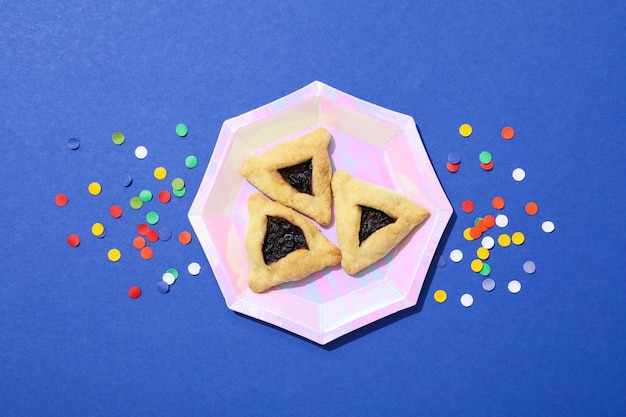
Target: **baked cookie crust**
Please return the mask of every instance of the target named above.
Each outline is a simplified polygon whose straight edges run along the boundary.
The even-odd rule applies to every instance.
[[[324,128],[319,128],[271,148],[262,154],[248,158],[242,165],[241,174],[261,192],[270,198],[307,216],[323,226],[329,225],[332,217],[331,198],[331,182],[332,169],[328,152],[328,147],[331,136],[329,131]],[[287,182],[277,170],[289,167],[308,161],[312,161],[312,174],[311,183],[312,195],[298,191]]]
[[[338,241],[342,255],[341,266],[347,273],[353,275],[382,258],[407,236],[411,231],[429,217],[429,211],[421,207],[402,195],[388,188],[366,182],[355,178],[345,171],[340,170],[334,173],[332,179],[332,189],[334,200],[336,229]],[[361,205],[379,210],[391,217],[396,221],[375,231],[361,243],[359,239],[359,232],[361,225]]]

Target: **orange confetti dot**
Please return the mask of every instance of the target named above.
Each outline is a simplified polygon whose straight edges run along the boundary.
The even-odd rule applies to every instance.
[[[152,258],[153,256],[153,251],[150,247],[146,246],[145,247],[141,249],[140,254],[141,258],[145,260],[148,260]]]
[[[483,218],[483,222],[487,228],[491,228],[494,227],[495,223],[495,217],[492,215],[487,215]]]
[[[482,233],[486,232],[488,229],[487,225],[485,224],[484,219],[482,219],[477,222],[476,226],[481,232]]]
[[[505,204],[505,202],[503,198],[499,196],[497,196],[492,199],[492,205],[495,209],[500,210],[504,208]]]
[[[474,239],[477,239],[481,237],[482,236],[482,232],[479,227],[475,226],[475,227],[470,228],[470,233],[469,231],[470,236]]]
[[[528,215],[535,215],[538,211],[538,205],[534,202],[528,202],[525,206],[525,210]]]
[[[187,231],[182,231],[179,235],[179,240],[181,243],[185,245],[190,243],[192,239],[191,233]]]
[[[501,132],[502,138],[509,140],[513,138],[515,133],[513,128],[509,126],[505,127],[504,127]]]
[[[146,242],[144,238],[140,236],[138,236],[133,239],[133,247],[137,249],[142,249],[146,246]]]

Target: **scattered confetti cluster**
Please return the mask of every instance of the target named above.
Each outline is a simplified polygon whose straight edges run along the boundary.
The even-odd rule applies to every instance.
[[[505,229],[509,224],[509,218],[504,212],[506,202],[502,196],[492,196],[490,208],[477,217],[463,229],[462,235],[465,240],[470,242],[475,241],[479,243],[474,255],[470,256],[468,269],[482,278],[482,289],[488,292],[494,291],[497,281],[491,276],[492,270],[489,260],[491,255],[491,250],[497,245],[504,248],[513,246],[522,246],[526,241],[526,234],[520,230],[508,233],[504,230],[498,232],[496,228]],[[486,171],[491,171],[494,167],[494,159],[491,152],[484,150],[479,152],[478,159],[481,168]],[[454,174],[460,171],[461,155],[454,151],[448,154],[446,166],[447,170]],[[534,201],[527,201],[522,210],[529,216],[535,216],[539,211],[539,205]],[[449,259],[455,263],[461,263],[466,257],[461,249],[455,248],[449,252]],[[461,211],[467,214],[473,213],[476,207],[475,203],[469,198],[460,203]],[[519,280],[513,279],[507,283],[507,288],[510,293],[516,294],[520,292],[522,286]],[[511,175],[514,181],[521,182],[527,177],[524,169],[518,167],[513,170]],[[527,274],[534,274],[536,270],[536,265],[531,259],[523,263],[521,270]],[[447,292],[443,289],[438,289],[434,293],[433,298],[438,303],[444,303],[448,298]],[[469,138],[474,130],[470,124],[462,124],[459,128],[459,134],[465,138]],[[512,127],[506,126],[501,131],[501,138],[508,141],[514,138],[515,132]],[[470,307],[474,302],[474,297],[469,293],[465,293],[460,298],[461,306]],[[540,225],[544,233],[552,233],[555,229],[554,222],[546,220]],[[445,256],[439,255],[437,262],[438,268],[446,265]],[[519,207],[514,207],[516,213]]]
[[[136,236],[132,237],[132,246],[137,250],[139,258],[147,261],[153,258],[154,252],[153,245],[170,240],[172,233],[168,227],[155,227],[161,220],[157,206],[145,212],[145,222],[136,226]],[[185,182],[183,178],[177,177],[171,181],[169,189],[158,190],[157,199],[160,204],[168,204],[172,198],[172,194],[178,198],[182,198],[186,193]],[[141,189],[136,195],[130,198],[129,203],[130,209],[139,210],[147,204],[155,205],[153,192],[148,189]],[[157,281],[156,288],[160,293],[167,293],[179,277],[178,269],[170,268],[162,275],[161,279]],[[106,221],[96,221],[91,226],[91,234],[98,239],[105,239],[107,235]],[[106,253],[108,260],[115,263],[122,259],[122,251],[116,247],[109,247]],[[99,196],[103,191],[102,184],[93,180],[86,189],[91,196]],[[112,219],[120,219],[123,215],[123,205],[115,204],[108,209]],[[66,207],[70,200],[65,193],[57,193],[54,198],[54,203],[59,207]],[[154,176],[158,181],[166,180],[168,173],[164,166],[157,166],[153,171]],[[67,244],[72,247],[78,247],[81,243],[81,239],[78,233],[70,233],[67,237]],[[186,230],[181,230],[178,235],[179,242],[184,245],[188,245],[192,240],[192,234]],[[196,155],[189,155],[184,159],[184,164],[187,169],[193,169],[199,164]],[[148,149],[144,146],[137,146],[133,152],[138,160],[144,160],[148,155]],[[127,137],[121,132],[114,132],[111,137],[113,143],[118,146],[123,145]],[[133,178],[128,174],[123,174],[119,179],[120,186],[127,188],[133,186]],[[142,293],[140,286],[134,285],[128,289],[128,296],[133,299],[139,298]],[[174,128],[178,137],[186,137],[189,131],[185,124],[180,123]],[[187,267],[189,275],[199,275],[201,268],[200,263],[192,262]],[[80,140],[76,138],[71,138],[66,142],[69,149],[76,152],[80,147]]]

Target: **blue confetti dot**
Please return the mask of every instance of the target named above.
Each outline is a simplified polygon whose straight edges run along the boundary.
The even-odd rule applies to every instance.
[[[69,149],[74,150],[78,149],[80,146],[80,140],[76,138],[71,138],[67,141],[67,145]]]
[[[455,152],[450,152],[448,156],[448,162],[453,163],[451,164],[456,164],[460,163],[461,159],[459,153]]]
[[[169,229],[165,228],[161,228],[158,233],[159,233],[159,239],[165,241],[169,240],[171,237],[171,232]]]
[[[129,174],[125,174],[120,177],[120,184],[124,187],[129,187],[132,183],[132,178]]]
[[[159,281],[156,285],[158,291],[165,294],[165,293],[169,292],[169,285],[164,281]]]

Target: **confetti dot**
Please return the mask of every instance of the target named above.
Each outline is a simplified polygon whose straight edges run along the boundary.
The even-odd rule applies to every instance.
[[[101,185],[97,182],[92,182],[88,185],[88,189],[89,193],[95,196],[95,195],[99,195],[101,192]]]
[[[516,280],[513,280],[508,283],[508,289],[511,293],[516,294],[520,292],[521,288],[521,284],[520,282]]]
[[[113,262],[116,262],[120,260],[121,256],[121,252],[116,248],[113,248],[108,251],[108,259]]]
[[[142,160],[146,158],[148,154],[148,151],[146,147],[144,146],[137,146],[135,150],[135,155],[138,159]]]
[[[173,285],[176,280],[176,276],[175,278],[174,275],[168,272],[165,272],[162,277],[162,281],[163,281],[169,285]]]
[[[467,124],[462,124],[459,128],[459,132],[461,136],[465,137],[469,137],[472,133],[473,130],[471,125]]]
[[[481,168],[486,171],[490,171],[493,169],[494,165],[494,161],[493,160],[486,164],[484,163],[480,163]]]
[[[103,224],[99,223],[94,223],[92,226],[91,230],[93,235],[97,237],[103,237],[105,233],[105,228]]]
[[[130,205],[133,209],[137,210],[141,208],[143,204],[143,202],[140,197],[135,196],[130,199]]]
[[[551,221],[544,221],[541,226],[543,231],[547,233],[551,233],[555,230],[555,226],[553,222]]]
[[[158,199],[161,203],[165,204],[169,202],[171,199],[171,194],[166,190],[161,190],[158,195]]]
[[[173,179],[171,184],[173,190],[178,191],[182,190],[185,186],[185,183],[183,179],[181,178],[177,178]]]
[[[146,236],[150,229],[148,224],[142,223],[137,226],[137,233],[142,236]]]
[[[510,246],[511,243],[511,239],[509,235],[507,234],[501,234],[498,238],[498,244],[503,247],[507,247]]]
[[[501,228],[503,228],[507,226],[509,221],[507,216],[503,214],[500,214],[496,216],[495,221],[496,225]]]
[[[146,246],[145,247],[141,249],[140,254],[141,258],[145,260],[150,260],[153,256],[153,251],[150,247]]]
[[[520,245],[524,243],[525,239],[525,235],[521,232],[514,232],[511,237],[512,243],[519,246]]]
[[[112,205],[114,206],[111,206],[109,211],[111,216],[114,218],[119,218],[122,216],[123,212],[123,210],[121,206],[117,205]]]
[[[460,154],[456,152],[452,152],[448,154],[448,156],[447,160],[452,164],[458,165],[460,163],[461,159]]]
[[[502,129],[501,134],[502,138],[508,140],[512,139],[514,136],[514,129],[511,127],[507,126]]]
[[[480,272],[483,266],[483,262],[479,259],[475,259],[471,262],[470,266],[471,270],[475,272]]]
[[[146,235],[147,240],[151,242],[155,242],[159,240],[159,235],[157,231],[152,229],[148,231]]]
[[[525,210],[528,215],[535,215],[538,211],[538,205],[534,202],[528,202],[525,206]]]
[[[180,137],[185,137],[188,133],[188,128],[185,124],[181,123],[180,123],[176,125],[176,134]]]
[[[463,254],[461,250],[457,249],[455,249],[450,252],[450,256],[449,254],[451,260],[456,263],[460,262],[463,258]]]
[[[485,247],[482,247],[482,246],[477,249],[477,257],[481,260],[485,260],[489,258],[490,254],[489,250]]]
[[[197,262],[193,262],[188,265],[188,268],[187,268],[190,275],[195,276],[199,275],[199,274],[201,270],[201,265]]]
[[[500,210],[504,208],[505,204],[505,202],[503,198],[499,196],[497,196],[492,199],[492,205],[495,209]]]
[[[526,173],[525,172],[522,168],[515,168],[512,173],[512,177],[514,180],[519,182],[524,180],[525,178]]]
[[[179,273],[177,269],[173,268],[170,268],[165,271],[171,274],[176,278],[174,279],[178,279],[179,275]]]
[[[66,206],[68,202],[68,198],[65,194],[61,193],[60,193],[55,196],[55,204],[60,207],[62,207]]]
[[[435,301],[439,303],[442,303],[446,301],[447,299],[447,295],[446,291],[440,289],[440,290],[435,291],[434,296],[433,296]]]
[[[490,266],[487,262],[483,262],[483,264],[481,269],[479,272],[482,276],[486,276],[490,275],[491,271],[491,267]]]
[[[487,249],[492,249],[495,245],[495,240],[490,236],[486,236],[482,239],[481,243],[482,247],[486,248]]]
[[[186,192],[186,188],[184,187],[180,190],[173,190],[173,194],[179,198],[184,196]]]
[[[492,155],[490,152],[486,151],[481,151],[479,154],[479,161],[483,164],[489,164],[492,160]]]
[[[79,246],[80,242],[80,237],[76,234],[69,234],[67,238],[67,242],[70,246],[75,247]]]
[[[491,278],[485,278],[482,283],[482,287],[484,290],[489,292],[495,289],[495,281]]]
[[[152,192],[148,190],[143,190],[139,193],[139,197],[143,203],[148,202],[149,202],[152,200],[153,196]]]
[[[454,173],[455,173],[459,170],[460,164],[453,164],[449,162],[447,162],[446,166],[449,172]]]
[[[146,241],[142,236],[138,236],[134,238],[132,243],[134,248],[139,250],[144,248],[146,245]]]
[[[72,150],[77,150],[80,146],[80,140],[76,138],[69,138],[67,142],[67,147]]]
[[[119,180],[120,184],[124,187],[128,187],[132,184],[133,180],[131,176],[128,174],[123,174],[120,178]]]
[[[169,292],[170,289],[168,284],[164,281],[162,280],[157,283],[156,287],[159,292],[164,293],[164,294]]]
[[[125,135],[121,132],[114,132],[112,136],[112,140],[114,144],[119,145],[123,144],[125,140]]]
[[[133,286],[129,288],[128,292],[128,296],[132,299],[136,299],[140,297],[142,292],[141,291],[140,287],[136,286]]]
[[[477,226],[470,228],[469,234],[472,239],[478,239],[482,236],[482,232]]]
[[[153,174],[156,179],[161,180],[165,179],[167,175],[167,170],[163,167],[156,167]]]
[[[493,227],[495,224],[495,217],[492,215],[487,215],[483,218],[483,222],[485,226],[489,229]]]
[[[179,241],[183,244],[185,245],[190,243],[192,239],[192,236],[190,232],[186,231],[182,231],[179,235]]]
[[[195,168],[198,164],[198,160],[196,156],[192,155],[190,155],[185,158],[185,166],[190,169],[191,169]]]
[[[464,200],[462,203],[461,207],[462,209],[465,213],[469,213],[473,212],[474,208],[474,204],[473,201],[469,200]]]
[[[523,270],[528,274],[533,274],[536,270],[536,266],[534,262],[532,261],[525,261],[523,265]]]
[[[151,211],[146,214],[146,220],[149,224],[153,225],[159,222],[159,215],[155,211]]]
[[[465,294],[463,294],[460,299],[461,304],[465,307],[469,307],[473,305],[474,300],[472,295],[467,293]]]
[[[465,229],[463,233],[464,238],[468,241],[470,241],[474,240],[474,239],[471,234],[471,232],[472,228],[469,228],[469,227]]]
[[[170,230],[166,228],[163,228],[159,230],[158,235],[160,240],[165,241],[169,240],[171,237],[171,232]]]

